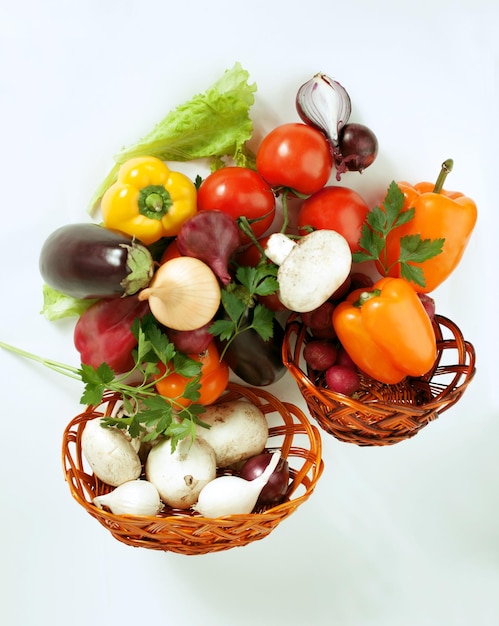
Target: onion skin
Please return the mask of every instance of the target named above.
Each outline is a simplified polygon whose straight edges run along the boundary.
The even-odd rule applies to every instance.
[[[196,258],[206,263],[220,280],[226,286],[232,278],[228,270],[229,259],[240,245],[240,232],[235,220],[228,214],[218,210],[206,210],[197,213],[183,224],[177,236],[177,246],[180,254]]]
[[[296,97],[296,107],[298,114],[303,121],[323,132],[333,148],[337,147],[341,129],[348,122],[351,112],[351,102],[349,94],[340,83],[322,73],[317,73],[311,79],[299,87]]]
[[[346,171],[352,171],[361,172],[372,164],[376,158],[378,153],[378,143],[377,138],[374,134],[368,127],[361,124],[350,123],[344,126],[341,130],[339,136],[339,147],[335,154],[335,166],[337,170],[337,178]]]
[[[265,505],[274,505],[282,501],[286,493],[289,482],[289,465],[286,459],[281,457],[274,471],[260,494],[258,500],[258,504]],[[247,480],[253,480],[262,474],[272,458],[272,454],[264,451],[262,454],[252,457],[245,462],[240,471],[240,476]]]
[[[154,270],[154,264],[150,252],[143,244],[123,233],[90,223],[64,225],[52,233],[46,240],[40,253],[39,267],[43,280],[55,290],[78,299],[95,299],[109,297],[120,297],[134,294],[150,283]]]
[[[139,300],[148,300],[152,314],[162,325],[173,330],[186,331],[197,330],[212,320],[219,307],[221,299],[221,292],[218,279],[209,266],[198,258],[187,256],[180,256],[163,263],[157,270],[149,286],[138,293]]]

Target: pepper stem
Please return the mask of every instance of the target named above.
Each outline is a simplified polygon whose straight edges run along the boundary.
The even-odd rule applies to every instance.
[[[359,308],[371,299],[377,297],[381,296],[381,290],[377,288],[370,291],[362,291],[359,295],[358,299],[354,302],[352,304],[354,307]]]
[[[170,194],[166,188],[160,185],[150,185],[140,189],[138,200],[138,206],[140,214],[150,219],[160,220],[168,211],[172,204],[172,200]]]
[[[447,176],[453,169],[453,159],[448,159],[442,163],[441,169],[433,190],[433,193],[441,193],[444,184]]]

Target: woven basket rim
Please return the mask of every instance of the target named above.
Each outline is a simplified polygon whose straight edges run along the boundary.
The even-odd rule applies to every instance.
[[[473,345],[465,340],[458,326],[447,317],[438,314],[434,316],[433,325],[437,341],[437,358],[427,374],[419,378],[408,378],[398,385],[385,385],[361,375],[367,390],[371,387],[376,392],[359,398],[347,396],[315,385],[311,377],[315,372],[305,371],[300,366],[303,345],[310,336],[298,314],[292,313],[288,319],[285,330],[282,354],[283,362],[296,382],[312,416],[324,430],[344,441],[349,441],[363,445],[379,445],[396,442],[410,437],[457,402],[475,375],[476,369],[476,357]],[[443,364],[443,355],[451,351],[456,354],[456,364]],[[416,388],[428,389],[423,400],[413,401]],[[434,382],[446,377],[445,385]],[[413,396],[407,393],[408,389],[414,390]]]
[[[186,554],[201,554],[233,548],[263,538],[310,497],[324,469],[324,462],[322,458],[322,442],[320,432],[299,407],[278,399],[266,390],[247,387],[230,382],[226,393],[219,401],[235,397],[241,397],[257,402],[265,413],[280,414],[283,423],[269,426],[268,448],[276,449],[271,440],[276,438],[282,441],[282,454],[290,462],[291,478],[286,500],[281,503],[247,515],[230,515],[215,519],[204,517],[193,511],[175,511],[165,506],[165,512],[157,516],[140,516],[116,515],[93,504],[92,497],[112,490],[84,469],[84,461],[79,443],[82,430],[87,420],[102,415],[102,406],[88,407],[68,423],[63,433],[62,456],[63,472],[73,498],[93,517],[103,525],[119,540],[130,545]],[[103,404],[117,402],[117,395],[108,393],[103,397]],[[203,535],[210,536],[211,546],[203,541]],[[292,445],[297,436],[300,436],[300,445]],[[126,535],[129,526],[133,538]]]

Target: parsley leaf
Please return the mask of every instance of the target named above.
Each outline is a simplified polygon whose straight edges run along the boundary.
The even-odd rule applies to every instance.
[[[267,307],[257,302],[257,296],[265,296],[274,294],[278,291],[277,266],[267,261],[266,257],[262,257],[261,261],[256,267],[244,266],[237,266],[235,274],[235,280],[221,290],[221,302],[225,314],[224,318],[214,321],[209,330],[215,337],[219,337],[224,345],[220,359],[224,356],[231,342],[244,331],[254,330],[265,342],[272,338],[274,328],[273,324],[275,314]]]
[[[398,260],[388,267],[387,254],[387,236],[397,228],[410,222],[414,218],[415,208],[404,209],[405,198],[403,193],[393,180],[389,186],[383,204],[383,208],[378,206],[368,213],[366,220],[362,227],[360,242],[360,250],[352,255],[353,262],[375,261],[381,266],[387,276],[394,265],[399,264],[401,277],[420,286],[425,287],[424,270],[416,264],[420,264],[436,256],[442,252],[445,239],[422,239],[419,234],[407,235],[400,237],[400,250]]]

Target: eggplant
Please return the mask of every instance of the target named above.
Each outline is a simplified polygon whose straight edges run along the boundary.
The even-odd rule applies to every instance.
[[[284,329],[275,317],[273,323],[273,337],[266,341],[253,329],[246,330],[232,340],[225,353],[224,359],[234,373],[245,382],[250,385],[260,387],[269,385],[276,382],[283,377],[287,370],[282,360],[282,345],[284,337]]]
[[[132,295],[148,285],[154,273],[154,263],[151,253],[145,245],[123,233],[90,223],[79,223],[66,225],[56,230],[47,238],[42,247],[39,260],[40,273],[47,285],[64,294],[79,299],[97,299],[105,297],[118,297]]]

